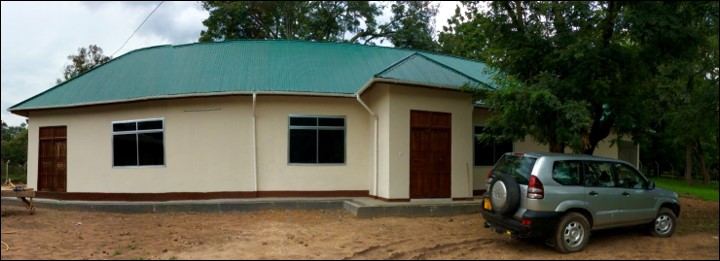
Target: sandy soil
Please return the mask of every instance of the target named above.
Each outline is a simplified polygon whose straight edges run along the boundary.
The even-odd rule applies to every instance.
[[[1,259],[420,259],[649,259],[719,259],[718,223],[718,203],[683,198],[681,215],[678,228],[671,238],[655,238],[648,236],[640,227],[594,232],[585,251],[572,254],[559,254],[539,240],[518,240],[483,229],[483,217],[479,214],[446,217],[410,218],[393,217],[370,219],[358,219],[343,210],[321,211],[280,210],[242,213],[190,213],[128,214],[41,209],[31,216],[22,206],[2,205],[2,241],[9,245],[10,250],[2,250]]]

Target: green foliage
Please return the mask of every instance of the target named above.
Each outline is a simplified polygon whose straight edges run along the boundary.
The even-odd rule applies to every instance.
[[[24,122],[19,126],[9,126],[4,122],[2,122],[2,150],[1,154],[3,163],[9,160],[14,164],[25,164],[27,161],[27,139],[28,137],[27,126]]]
[[[63,72],[63,79],[58,78],[56,81],[57,84],[64,82],[92,69],[95,67],[100,65],[111,60],[111,57],[105,56],[102,49],[96,45],[89,45],[87,49],[84,47],[78,48],[78,55],[70,55],[67,57],[72,63],[64,67]]]
[[[24,183],[26,179],[26,173],[27,151],[28,135],[27,126],[24,122],[19,126],[8,126],[3,120],[2,125],[2,143],[0,155],[1,155],[2,175],[3,181],[9,173],[9,177],[16,182],[20,182]],[[6,163],[10,161],[9,172],[6,168]]]
[[[652,178],[653,182],[659,187],[673,191],[677,193],[681,196],[695,198],[710,201],[719,202],[719,190],[718,182],[716,181],[709,184],[695,184],[691,186],[687,185],[684,180],[665,178]]]
[[[568,146],[577,152],[592,154],[598,142],[607,137],[613,129],[620,137],[630,134],[637,143],[643,140],[656,116],[652,112],[656,89],[651,80],[658,75],[660,66],[695,59],[704,35],[695,28],[699,25],[705,23],[708,11],[696,3],[684,2],[576,2],[494,1],[489,3],[463,2],[468,12],[461,15],[459,9],[439,38],[444,50],[467,57],[480,59],[502,72],[511,81],[499,81],[494,84],[500,91],[488,94],[485,101],[499,119],[490,121],[489,128],[498,132],[510,132],[513,139],[522,139],[526,134],[551,147],[552,152]]]
[[[217,1],[203,1],[201,6],[211,14],[203,23],[208,29],[201,31],[200,42],[240,39],[296,39],[318,41],[348,42],[352,43],[361,42],[368,45],[373,39],[388,40],[400,47],[428,50],[437,49],[437,43],[433,42],[434,26],[434,17],[437,12],[437,5],[431,5],[429,1],[398,1],[390,6],[394,16],[388,23],[378,24],[377,19],[382,14],[383,6],[367,1]],[[353,35],[348,41],[345,34]]]
[[[698,15],[706,18],[704,23],[699,23],[693,28],[701,37],[697,48],[691,59],[679,60],[663,64],[657,67],[657,75],[651,82],[655,87],[654,102],[646,104],[651,108],[654,120],[650,126],[652,132],[646,145],[651,148],[641,156],[647,162],[658,162],[663,164],[662,168],[678,167],[696,169],[705,176],[705,182],[709,182],[711,170],[717,171],[719,162],[718,156],[718,136],[720,132],[718,108],[720,108],[719,87],[720,83],[718,57],[719,52],[718,35],[718,2],[697,2],[693,10]],[[686,159],[685,150],[689,146],[694,150],[693,160],[696,166],[685,166]]]
[[[408,48],[433,51],[439,49],[439,44],[433,40],[434,31],[435,17],[438,11],[438,4],[434,5],[429,1],[398,1],[390,6],[393,14],[393,18],[389,24],[390,30],[394,32],[390,37],[390,41],[395,47],[404,48]]]

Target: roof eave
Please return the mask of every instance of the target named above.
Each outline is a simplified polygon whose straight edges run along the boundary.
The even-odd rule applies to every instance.
[[[35,110],[60,109],[74,108],[89,106],[104,105],[143,101],[169,99],[201,97],[229,96],[236,95],[250,95],[254,94],[265,95],[281,95],[304,96],[342,97],[345,98],[354,98],[356,94],[332,93],[300,92],[267,91],[239,91],[237,92],[224,92],[202,93],[171,95],[167,95],[144,97],[129,99],[103,101],[99,102],[78,103],[65,105],[32,107],[22,108],[11,108],[7,110],[10,112],[22,116],[27,117],[27,112]]]

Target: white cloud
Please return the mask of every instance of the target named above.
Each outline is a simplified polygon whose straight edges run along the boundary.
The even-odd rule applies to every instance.
[[[0,57],[1,63],[1,100],[2,120],[12,125],[18,125],[26,120],[22,117],[11,114],[6,110],[11,106],[53,87],[56,79],[61,77],[63,67],[68,61],[67,56],[77,53],[78,48],[94,44],[102,48],[105,55],[110,55],[120,47],[147,16],[157,5],[160,1],[145,1],[141,2],[2,2],[1,15]],[[164,2],[127,44],[114,57],[136,49],[163,44],[183,44],[196,42],[203,27],[202,22],[208,15],[197,2]],[[436,19],[436,30],[440,31],[454,11],[456,2],[441,2],[439,12]]]
[[[67,55],[76,54],[78,48],[94,44],[102,48],[105,55],[111,55],[123,44],[137,27],[157,5],[159,1],[145,2],[2,2],[1,15],[1,77],[2,120],[14,125],[24,122],[24,118],[8,113],[8,108],[53,86],[62,73],[62,67],[68,62]],[[197,2],[165,2],[147,21],[129,42],[115,55],[116,57],[134,49],[163,44],[183,44],[197,41],[200,32],[204,27],[201,22],[207,17],[207,12],[201,9]]]

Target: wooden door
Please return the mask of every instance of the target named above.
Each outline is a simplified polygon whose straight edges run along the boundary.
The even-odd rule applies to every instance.
[[[38,191],[66,192],[67,156],[66,157],[67,145],[67,131],[65,126],[57,126],[55,127],[41,127],[39,131],[39,149],[38,172]]]
[[[451,195],[451,114],[447,113],[419,111],[411,111],[410,150],[410,198],[449,198]]]

